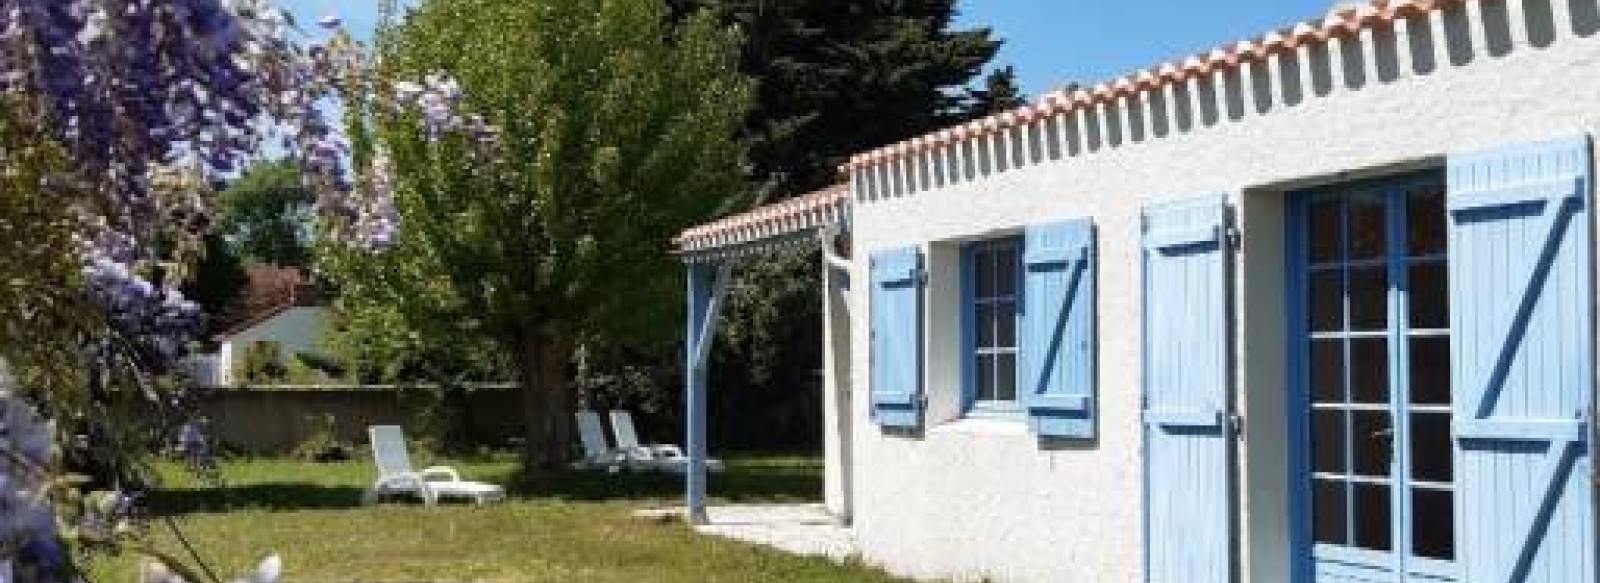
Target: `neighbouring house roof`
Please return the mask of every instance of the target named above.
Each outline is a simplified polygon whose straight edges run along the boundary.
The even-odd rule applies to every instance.
[[[672,241],[679,253],[689,258],[734,254],[766,248],[788,242],[820,228],[844,222],[848,211],[849,199],[849,184],[838,184],[824,189],[719,219],[685,230]]]
[[[1046,94],[1036,103],[855,155],[840,170],[846,174],[876,167],[935,148],[940,148],[986,137],[1047,118],[1115,103],[1119,100],[1161,91],[1166,87],[1254,63],[1264,63],[1274,55],[1294,52],[1305,46],[1325,44],[1335,39],[1358,38],[1364,31],[1393,26],[1409,18],[1426,16],[1454,5],[1493,0],[1374,0],[1370,2],[1343,3],[1336,6],[1323,18],[1267,33],[1259,37],[1220,46],[1208,52],[1164,63],[1099,84],[1090,89],[1061,90]]]
[[[316,288],[299,268],[260,265],[250,267],[247,271],[249,281],[243,307],[247,312],[240,321],[217,335],[216,340],[225,341],[253,328],[293,308],[300,307],[317,307],[324,304]]]
[[[293,309],[302,308],[327,309],[323,306],[314,304],[292,303],[286,303],[272,308],[217,335],[216,340],[220,342],[224,342],[247,332]]]

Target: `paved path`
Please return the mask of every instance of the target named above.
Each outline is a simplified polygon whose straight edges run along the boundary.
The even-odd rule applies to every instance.
[[[743,505],[713,506],[708,508],[709,524],[697,526],[696,530],[703,533],[771,547],[799,555],[820,556],[840,561],[858,554],[855,543],[847,528],[842,527],[820,504],[788,504],[784,505]],[[637,516],[652,518],[682,515],[682,508],[645,510],[636,512]]]

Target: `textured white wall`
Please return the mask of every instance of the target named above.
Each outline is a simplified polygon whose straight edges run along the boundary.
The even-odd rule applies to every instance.
[[[1284,582],[1286,547],[1282,342],[1281,193],[1294,188],[1442,163],[1445,154],[1507,143],[1574,135],[1600,126],[1600,11],[1593,0],[1512,0],[1469,4],[1444,14],[1320,49],[1192,85],[1194,92],[1168,91],[1166,99],[1101,110],[1098,119],[1050,120],[1011,137],[1029,141],[1044,160],[1001,171],[988,162],[989,173],[947,184],[942,167],[912,168],[910,180],[876,172],[857,172],[854,224],[856,258],[886,247],[920,243],[932,251],[928,347],[930,424],[921,437],[885,436],[868,419],[868,350],[853,350],[855,531],[867,560],[909,576],[1025,582],[1121,582],[1141,579],[1139,209],[1147,202],[1217,192],[1231,192],[1246,232],[1238,276],[1241,409],[1247,414],[1243,472],[1245,556],[1240,559],[1249,581]],[[954,342],[949,283],[947,242],[1043,221],[1092,216],[1099,228],[1099,440],[1046,450],[1018,423],[952,419]],[[867,309],[853,317],[854,346],[867,347]],[[852,288],[854,305],[867,306],[867,285]],[[996,139],[986,146],[1013,151],[1008,141]],[[853,281],[869,281],[860,260]]]

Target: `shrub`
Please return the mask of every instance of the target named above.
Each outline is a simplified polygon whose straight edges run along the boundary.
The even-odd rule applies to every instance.
[[[305,422],[313,427],[308,437],[295,447],[291,454],[296,459],[325,463],[350,460],[354,453],[352,446],[339,440],[336,432],[337,420],[331,413],[323,415],[308,415]]]
[[[282,381],[289,372],[284,362],[280,343],[273,341],[259,341],[248,344],[236,368],[236,376],[248,383],[268,383]]]

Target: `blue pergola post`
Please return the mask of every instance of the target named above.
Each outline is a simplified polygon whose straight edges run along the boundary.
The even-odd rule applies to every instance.
[[[707,384],[710,347],[715,335],[716,323],[731,275],[732,260],[687,263],[687,298],[688,304],[686,334],[686,442],[688,461],[686,476],[686,511],[691,524],[704,524],[708,522],[705,505],[707,477],[706,471],[707,449]]]

